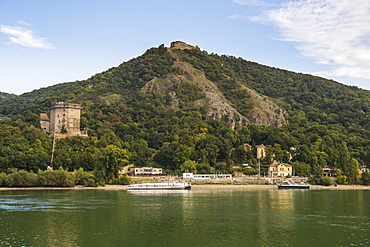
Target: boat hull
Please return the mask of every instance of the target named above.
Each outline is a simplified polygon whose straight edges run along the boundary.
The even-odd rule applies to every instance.
[[[310,186],[308,185],[278,185],[278,189],[310,189]]]
[[[149,188],[127,188],[127,190],[183,190],[190,189],[190,187],[172,188],[153,188],[147,187]]]
[[[129,191],[136,190],[180,190],[191,189],[191,185],[188,183],[182,182],[170,182],[168,183],[150,183],[134,184],[127,187],[127,190],[131,190]]]

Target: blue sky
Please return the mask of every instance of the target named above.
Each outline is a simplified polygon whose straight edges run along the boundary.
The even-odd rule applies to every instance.
[[[185,1],[175,0],[31,0],[0,0],[0,91],[19,94],[59,83],[86,79],[93,75],[143,54],[147,49],[179,40],[198,46],[203,50],[219,54],[229,54],[262,64],[293,71],[317,75],[370,90],[370,0],[364,0],[189,0]]]

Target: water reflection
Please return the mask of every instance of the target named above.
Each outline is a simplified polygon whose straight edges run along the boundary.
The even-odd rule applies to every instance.
[[[45,236],[45,240],[48,246],[78,246],[78,240],[79,232],[77,228],[76,219],[78,219],[77,215],[72,211],[68,213],[61,213],[63,214],[53,212],[45,214],[46,220],[46,226],[44,234]]]
[[[163,189],[165,190],[133,190],[127,191],[128,193],[138,195],[155,195],[162,196],[166,195],[175,194],[181,195],[182,194],[187,194],[191,192],[188,190],[167,190]]]
[[[44,192],[40,191],[4,192],[0,193],[0,245],[17,246],[222,246],[343,246],[357,245],[370,246],[370,191],[291,191],[272,189],[253,190],[237,189],[195,189],[188,191],[72,191],[58,192],[54,191]]]

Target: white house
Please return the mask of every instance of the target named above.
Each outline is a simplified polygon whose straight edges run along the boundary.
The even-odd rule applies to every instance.
[[[133,170],[133,174],[136,175],[161,175],[162,173],[162,168],[145,167],[140,167],[142,168],[134,168]]]

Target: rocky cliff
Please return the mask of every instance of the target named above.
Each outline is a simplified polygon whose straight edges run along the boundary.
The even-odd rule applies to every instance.
[[[181,72],[177,74],[170,74],[163,78],[154,78],[141,89],[148,92],[155,92],[166,93],[172,96],[174,102],[173,107],[178,107],[177,101],[178,103],[176,92],[172,89],[176,85],[188,81],[193,82],[204,93],[204,97],[191,102],[193,106],[202,106],[206,108],[206,119],[220,119],[226,122],[229,127],[237,128],[251,124],[281,126],[287,123],[287,121],[285,117],[286,111],[266,97],[249,88],[241,86],[249,92],[250,96],[250,102],[253,106],[247,116],[242,114],[226,99],[221,91],[213,82],[209,80],[203,72],[195,68],[190,64],[182,60],[180,56],[169,49],[170,54],[175,58],[174,66]],[[185,49],[185,45],[181,44],[181,47]],[[195,47],[189,46],[190,50]],[[176,46],[172,45],[170,46],[173,48]]]

